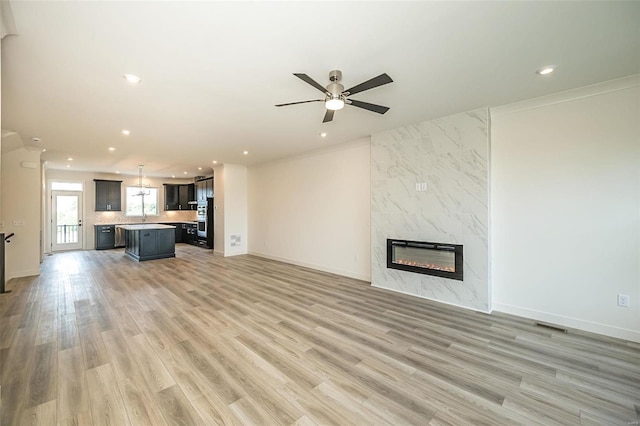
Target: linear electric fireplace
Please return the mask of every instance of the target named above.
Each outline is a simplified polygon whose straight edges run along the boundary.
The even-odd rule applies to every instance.
[[[463,245],[439,243],[410,241],[404,240],[387,239],[387,268],[397,269],[458,280],[463,280]]]

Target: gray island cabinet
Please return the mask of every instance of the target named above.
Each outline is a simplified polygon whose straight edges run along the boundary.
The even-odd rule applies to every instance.
[[[125,253],[136,260],[141,261],[173,257],[175,257],[175,226],[156,224],[140,224],[138,225],[119,225],[117,226],[125,231]]]

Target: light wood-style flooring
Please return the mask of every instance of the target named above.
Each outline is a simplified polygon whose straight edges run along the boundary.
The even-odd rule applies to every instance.
[[[640,420],[640,344],[578,332],[563,333],[535,326],[532,321],[500,314],[486,315],[374,288],[367,283],[251,256],[223,258],[201,248],[178,244],[176,258],[137,263],[124,255],[123,250],[68,252],[45,257],[40,277],[14,279],[6,285],[13,292],[0,296],[1,425],[212,425],[219,424],[292,425],[381,425],[578,424],[633,425]]]

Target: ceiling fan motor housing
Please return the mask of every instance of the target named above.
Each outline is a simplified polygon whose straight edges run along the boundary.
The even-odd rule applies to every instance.
[[[332,82],[337,82],[341,81],[342,77],[342,72],[339,70],[331,70],[329,74],[329,80]]]

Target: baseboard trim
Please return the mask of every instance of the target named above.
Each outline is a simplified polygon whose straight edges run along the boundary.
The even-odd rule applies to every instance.
[[[496,311],[530,319],[563,326],[584,331],[622,339],[638,343],[640,343],[640,332],[635,330],[627,329],[565,316],[530,309],[506,304],[494,303],[493,305],[494,311]]]
[[[231,257],[236,256],[249,254],[245,251],[225,251],[223,254],[224,257]]]
[[[489,314],[492,312],[489,310],[483,310],[471,307],[450,302],[437,299],[435,299],[420,295],[386,287],[381,286],[372,284],[371,286],[379,289],[386,290],[415,297],[449,305],[481,313]]]
[[[34,270],[15,271],[17,272],[7,273],[5,275],[5,282],[7,282],[15,278],[19,278],[35,276],[39,276],[41,272],[40,269],[32,269]]]
[[[300,261],[293,259],[276,256],[260,252],[249,251],[248,254],[272,260],[278,261],[321,271],[369,282],[370,282],[370,275],[361,274],[328,267],[321,265]]]

